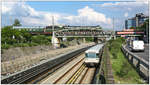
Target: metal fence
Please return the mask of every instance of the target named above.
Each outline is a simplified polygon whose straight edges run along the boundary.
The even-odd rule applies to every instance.
[[[136,55],[135,55],[126,48],[125,49],[125,45],[122,45],[122,52],[123,52],[125,56],[135,69],[136,69],[140,76],[142,76],[142,78],[143,78],[148,81],[146,82],[149,82],[149,62],[144,60],[143,58]]]

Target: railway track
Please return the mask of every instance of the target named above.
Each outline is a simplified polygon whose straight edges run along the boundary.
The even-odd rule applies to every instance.
[[[90,68],[86,67],[84,63],[84,59],[82,59],[71,68],[60,77],[55,81],[54,82],[53,84],[90,84],[92,82],[93,78],[96,68]]]
[[[70,62],[65,65],[60,69],[59,69],[51,75],[50,75],[46,78],[40,82],[38,83],[41,84],[53,84],[58,83],[61,79],[62,78],[66,75],[64,74],[66,74],[72,69],[80,64],[81,66],[83,64],[84,56],[84,54],[82,54],[80,55],[74,59]]]
[[[81,83],[90,84],[91,82],[96,68],[89,68],[85,66],[84,61],[84,53],[80,53],[82,54],[79,54],[75,57],[74,58],[69,60],[62,65],[50,70],[50,71],[42,75],[38,76],[37,77],[36,79],[31,81],[32,82],[28,82],[29,84],[33,83],[36,84],[34,83],[43,84],[83,84]],[[65,66],[67,67],[67,65],[71,68],[65,68]],[[64,67],[65,71],[65,72],[62,70]],[[72,62],[75,65],[71,65]],[[90,77],[89,75],[90,72]],[[91,70],[92,69],[94,70]]]
[[[61,68],[73,60],[79,56],[83,54],[83,52],[79,54],[74,57],[73,57],[62,63],[58,65],[51,69],[49,69],[49,70],[42,73],[33,78],[31,79],[33,80],[29,80],[25,83],[30,84],[35,84],[39,83],[44,80],[44,79],[50,75],[55,74],[53,73],[57,72],[57,70],[61,69]]]
[[[75,60],[73,61],[69,64],[69,63],[61,69],[60,70],[56,72],[52,75],[48,77],[47,78],[47,79],[42,81],[40,84],[89,84],[93,83],[94,79],[96,79],[95,75],[96,71],[99,71],[95,68],[97,67],[89,67],[85,66],[84,61],[85,55],[83,54],[79,56],[75,59],[77,60],[73,59]]]
[[[82,59],[71,68],[66,72],[63,74],[65,75],[63,75],[54,82],[54,84],[63,84],[67,83],[70,79],[70,77],[71,79],[73,75],[73,77],[77,75],[75,74],[77,74],[84,69],[85,66],[84,66],[83,62],[84,58]]]
[[[96,68],[87,68],[87,69],[84,76],[82,78],[79,83],[80,84],[91,84],[92,81],[95,73]]]
[[[73,61],[73,60],[63,67],[61,68],[63,69],[60,69],[52,74],[53,75],[50,75],[46,78],[37,84],[78,84],[82,83],[80,84],[85,83],[90,84],[94,75],[95,69],[97,68],[89,68],[85,66],[84,61],[84,54],[82,54],[76,58],[77,59]],[[87,81],[85,77],[89,78],[88,79]],[[89,75],[90,72],[90,77]],[[72,63],[74,64],[71,64]],[[92,69],[94,70],[91,70]]]
[[[81,74],[82,76],[84,72],[85,74],[87,67],[83,64],[84,60],[84,56],[86,56],[82,53],[84,52],[86,48],[85,48],[78,51],[75,51],[71,54],[66,54],[61,56],[63,57],[57,57],[57,59],[52,59],[51,58],[52,62],[45,62],[42,64],[28,70],[26,70],[16,75],[14,75],[9,78],[9,77],[1,81],[4,85],[4,83],[20,84],[24,83],[25,84],[56,84],[68,84],[77,83],[77,80],[78,82]],[[57,62],[55,61],[61,61],[61,63]],[[64,71],[61,71],[61,69],[65,69]],[[56,63],[56,65],[52,65],[55,63]],[[65,73],[65,74],[62,73],[66,72]],[[50,81],[51,79],[53,81]],[[71,63],[73,64],[68,64]],[[68,69],[69,67],[69,70],[66,69]],[[65,62],[62,62],[63,61]],[[60,64],[57,64],[58,63]],[[55,67],[52,67],[53,66]],[[44,70],[46,71],[43,71]],[[68,77],[65,77],[66,76]],[[50,80],[49,79],[50,77]],[[67,79],[68,78],[70,79]]]
[[[76,59],[75,57],[83,52],[88,48],[92,46],[87,46],[89,47],[83,47],[83,48],[72,51],[66,53],[55,57],[56,58],[47,59],[46,61],[42,62],[41,63],[36,65],[32,67],[16,73],[7,77],[1,79],[1,83],[4,84],[25,84],[29,83],[27,84],[37,83],[42,80],[50,74],[52,74],[60,68],[63,67],[63,63],[65,62],[67,63],[65,64],[69,63],[65,61],[71,60],[70,61],[72,62],[73,58],[72,60],[70,59],[74,57]],[[58,66],[60,67],[57,67]]]

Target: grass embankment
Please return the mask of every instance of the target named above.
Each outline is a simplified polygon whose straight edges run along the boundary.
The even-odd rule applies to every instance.
[[[118,38],[115,40],[110,40],[107,45],[108,45],[109,53],[111,60],[113,72],[114,77],[115,81],[115,83],[119,83],[130,84],[139,84],[143,83],[141,80],[140,76],[138,74],[135,70],[129,63],[128,61],[123,54],[121,50],[121,46],[124,42],[125,40],[122,38]]]

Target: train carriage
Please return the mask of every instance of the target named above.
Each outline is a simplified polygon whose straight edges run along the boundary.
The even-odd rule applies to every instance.
[[[85,62],[86,66],[97,66],[99,64],[100,60],[103,50],[103,48],[104,44],[99,44],[95,46],[90,48],[89,49],[85,51],[85,59],[84,64]]]

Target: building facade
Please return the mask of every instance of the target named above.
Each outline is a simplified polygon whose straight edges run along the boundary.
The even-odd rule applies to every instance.
[[[135,28],[133,27],[138,27],[142,25],[143,25],[144,21],[149,18],[149,17],[143,14],[144,13],[139,13],[137,14],[136,15],[136,16],[132,18],[125,20],[125,27],[126,29],[130,29],[131,27]]]
[[[135,18],[130,18],[132,19],[129,19],[125,21],[125,25],[126,29],[130,29],[131,27],[135,28],[136,26],[136,22]]]

